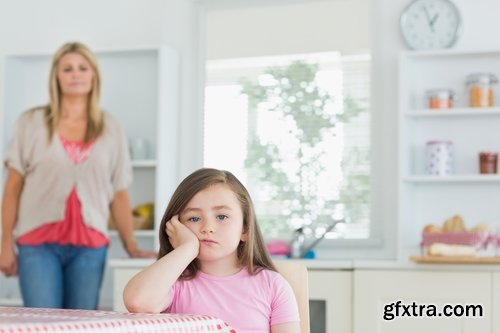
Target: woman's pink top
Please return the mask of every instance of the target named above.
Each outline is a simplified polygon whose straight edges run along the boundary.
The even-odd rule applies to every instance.
[[[22,245],[38,245],[46,243],[87,247],[95,248],[109,245],[109,239],[101,233],[85,224],[81,214],[81,204],[75,187],[73,187],[66,201],[66,205],[65,216],[63,221],[50,222],[19,237],[16,241]],[[87,158],[92,148],[94,143],[88,144],[81,142],[74,142],[68,141],[59,136],[67,154],[74,164],[79,164]]]

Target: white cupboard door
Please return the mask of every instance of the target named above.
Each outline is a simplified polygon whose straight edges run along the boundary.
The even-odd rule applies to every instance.
[[[425,332],[454,333],[458,332],[469,333],[492,332],[492,320],[493,312],[491,298],[492,273],[488,272],[471,272],[389,271],[380,271],[360,270],[354,272],[354,333],[378,332],[376,333],[418,333]],[[482,316],[469,317],[461,316],[431,316],[425,314],[431,304],[436,306],[437,310],[436,314],[441,313],[445,305],[480,305],[483,310]],[[414,315],[413,307],[409,309],[412,316],[404,315],[401,306],[399,310],[399,315],[390,320],[384,319],[384,310],[385,306],[398,301],[405,305],[412,305],[414,301],[417,306],[416,312],[418,316]],[[422,316],[419,311],[419,306],[426,306]],[[391,318],[390,313],[395,314],[394,308],[393,311],[386,313],[386,319]]]
[[[326,318],[325,333],[351,333],[352,311],[352,271],[329,271],[313,270],[309,269],[309,294],[310,300],[325,302]],[[312,319],[314,314],[311,315]]]
[[[493,328],[492,332],[496,332],[494,333],[500,332],[500,315],[499,317],[500,311],[500,274],[498,271],[497,273],[493,273],[493,284],[492,282],[493,289],[491,295],[492,293],[493,300],[492,309],[491,313],[493,314]]]
[[[133,268],[115,268],[113,271],[113,311],[127,311],[124,305],[123,300],[123,291],[126,285],[131,278],[135,275],[141,271],[141,269]]]

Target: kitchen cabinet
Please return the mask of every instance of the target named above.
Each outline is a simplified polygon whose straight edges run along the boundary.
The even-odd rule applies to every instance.
[[[423,227],[428,224],[442,225],[443,221],[456,214],[462,215],[467,228],[483,221],[493,226],[500,221],[500,207],[494,199],[500,197],[500,177],[496,174],[484,175],[479,173],[479,160],[478,156],[480,151],[500,151],[500,107],[474,108],[469,107],[469,93],[466,87],[466,76],[475,73],[485,73],[500,74],[500,51],[465,52],[452,50],[441,50],[437,51],[405,51],[399,57],[399,124],[398,129],[399,194],[398,198],[400,255],[417,254]],[[425,171],[425,148],[428,141],[451,141],[454,149],[454,174],[444,176],[427,175]],[[452,109],[427,109],[425,92],[433,89],[451,89],[456,93],[457,99]],[[496,105],[500,105],[500,94],[496,94]],[[498,88],[494,86],[494,91],[498,93]]]
[[[352,313],[352,281],[353,271],[324,270],[326,269],[317,270],[309,268],[309,295],[312,302],[321,302],[324,306],[324,323],[322,322],[323,316],[313,311],[314,304],[311,304],[311,313],[310,317],[312,332],[339,333],[347,333],[351,332]],[[318,312],[322,313],[323,308]],[[317,326],[316,331],[313,329]]]
[[[492,310],[492,314],[496,314],[500,313],[500,273],[498,272],[493,273],[492,293],[491,294],[493,299]],[[494,315],[493,318],[493,324],[492,322],[493,327],[492,332],[500,332],[500,316],[496,315]]]
[[[129,144],[140,140],[147,143],[149,155],[144,159],[132,161],[134,182],[129,189],[132,207],[149,202],[155,203],[154,216],[154,230],[137,230],[136,234],[142,247],[146,249],[158,249],[158,226],[169,199],[178,183],[177,158],[178,145],[177,134],[179,107],[178,103],[179,87],[179,59],[174,49],[162,45],[161,47],[150,47],[96,51],[102,78],[101,107],[116,116],[124,127]],[[22,112],[34,106],[47,104],[48,100],[48,81],[52,52],[22,52],[24,53],[6,55],[3,62],[3,89],[0,89],[3,101],[1,113],[1,139],[0,152],[3,157],[5,149],[12,135],[14,124]],[[111,231],[111,246],[109,252],[109,258],[125,257],[125,253],[115,231]],[[110,273],[106,272],[100,306],[110,307],[112,299]]]
[[[126,285],[131,278],[142,270],[138,268],[115,268],[113,271],[113,311],[126,311],[126,309],[123,300],[123,291]]]
[[[492,330],[492,321],[494,317],[495,309],[492,305],[494,294],[492,288],[492,282],[493,276],[499,274],[490,272],[424,271],[356,270],[354,274],[354,315],[353,333],[374,332],[386,333],[397,332],[441,332],[445,333],[466,332],[498,332],[498,328]],[[435,305],[440,313],[444,305],[480,305],[483,310],[483,316],[435,316],[414,314],[413,309],[404,315],[400,307],[398,316],[384,318],[384,310],[387,305],[398,301],[405,305],[417,304],[417,311],[419,306]],[[395,314],[395,309],[390,313]]]

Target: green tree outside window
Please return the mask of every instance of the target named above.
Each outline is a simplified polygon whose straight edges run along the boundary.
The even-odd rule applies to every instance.
[[[369,215],[369,171],[364,166],[368,166],[369,152],[366,147],[356,147],[344,150],[342,159],[343,183],[336,197],[327,198],[318,193],[318,182],[326,176],[328,159],[327,152],[323,148],[327,137],[336,135],[336,128],[340,123],[347,124],[368,110],[351,97],[344,97],[343,113],[339,114],[329,111],[326,107],[335,97],[319,87],[315,80],[319,65],[296,61],[285,67],[272,67],[265,71],[266,83],[243,80],[241,93],[247,97],[249,110],[248,150],[245,165],[248,176],[268,197],[265,211],[259,210],[259,220],[265,234],[275,236],[290,234],[291,229],[306,226],[314,230],[325,228],[340,211],[348,223]],[[264,142],[256,130],[256,119],[261,111],[274,113],[279,118],[286,131],[286,147],[272,142]]]

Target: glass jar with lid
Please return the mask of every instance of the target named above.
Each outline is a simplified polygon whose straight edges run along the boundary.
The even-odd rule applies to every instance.
[[[431,89],[426,91],[426,95],[428,108],[433,109],[453,108],[453,103],[456,98],[454,91],[449,89]]]
[[[475,73],[467,76],[466,82],[467,88],[469,91],[469,105],[472,107],[492,107],[494,104],[494,98],[493,85],[498,82],[496,75],[488,73]]]

